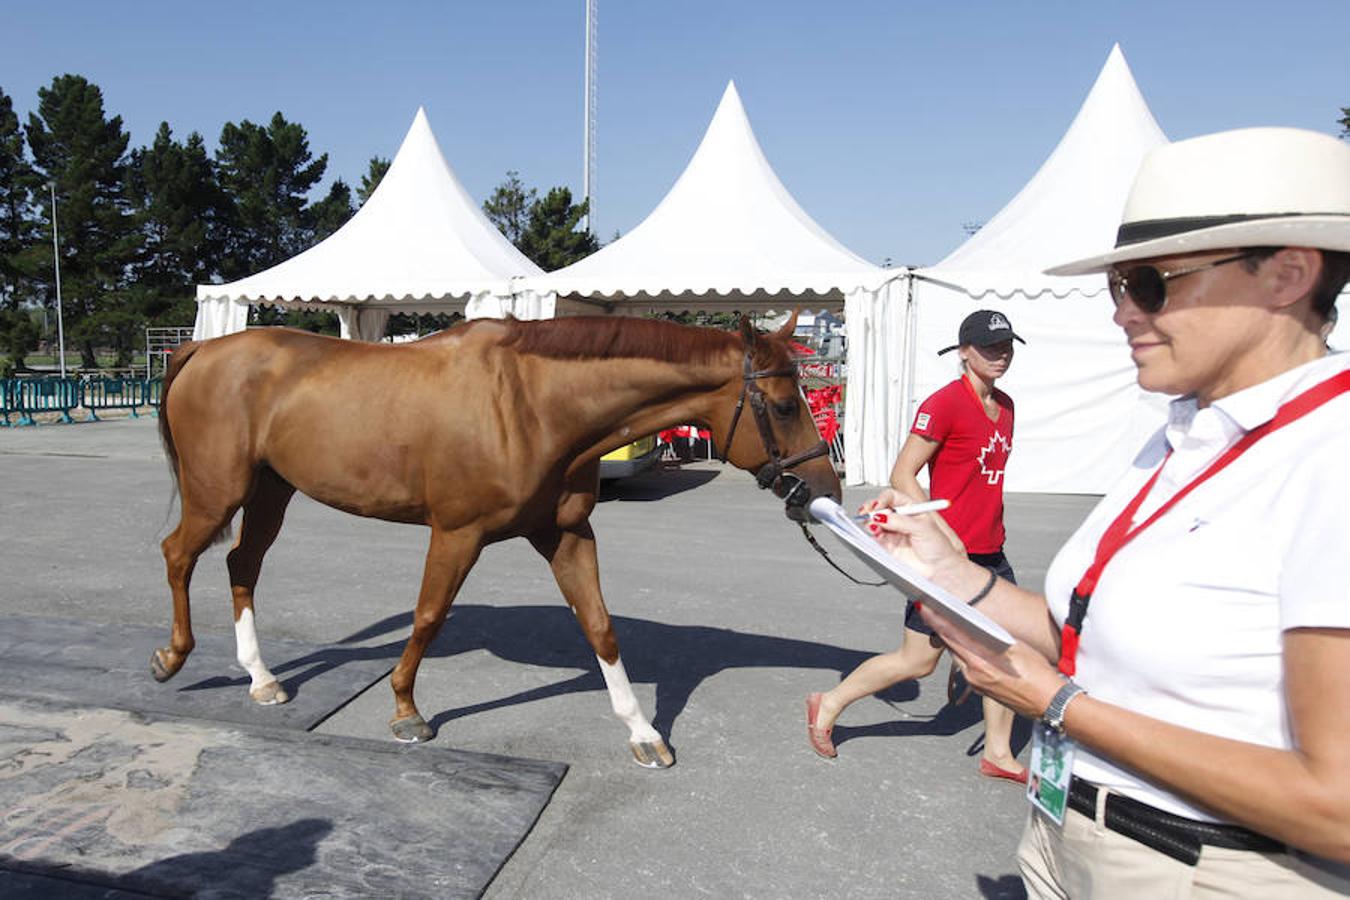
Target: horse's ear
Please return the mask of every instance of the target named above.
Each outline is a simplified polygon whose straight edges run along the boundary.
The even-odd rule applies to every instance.
[[[753,350],[758,339],[758,335],[751,323],[748,315],[742,314],[739,321],[741,335],[745,346],[747,350]]]
[[[794,309],[781,328],[773,335],[774,339],[784,341],[789,340],[793,337],[800,310],[800,307]]]

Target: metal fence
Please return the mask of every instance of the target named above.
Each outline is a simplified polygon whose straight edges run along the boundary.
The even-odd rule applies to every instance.
[[[88,421],[98,421],[98,412],[112,410],[127,410],[131,416],[138,417],[140,408],[149,409],[152,415],[159,405],[162,388],[162,378],[147,379],[93,376],[74,378],[61,378],[54,375],[0,380],[0,427],[38,425],[34,415],[56,413],[62,422],[75,423],[72,413],[81,408],[88,412]],[[10,420],[13,415],[19,416],[17,423]]]

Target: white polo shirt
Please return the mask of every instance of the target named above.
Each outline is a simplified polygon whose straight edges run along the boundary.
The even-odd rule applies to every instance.
[[[1306,416],[1264,437],[1122,548],[1101,575],[1082,630],[1075,681],[1099,699],[1151,717],[1215,735],[1282,749],[1293,747],[1283,692],[1282,631],[1298,627],[1350,627],[1350,393],[1343,394]],[[1172,401],[1168,425],[1147,443],[1120,484],[1107,495],[1057,555],[1046,576],[1047,597],[1052,617],[1062,626],[1072,590],[1090,564],[1104,530],[1148,480],[1171,448],[1172,455],[1134,521],[1142,522],[1247,431],[1271,419],[1283,402],[1350,367],[1350,354],[1334,354],[1198,409],[1192,397]],[[1212,821],[1216,817],[1080,746],[1073,767],[1076,775],[1175,814]]]

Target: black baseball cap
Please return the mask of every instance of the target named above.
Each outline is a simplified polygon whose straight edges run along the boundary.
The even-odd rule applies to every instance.
[[[1025,340],[1015,333],[1008,318],[1002,313],[994,310],[979,310],[965,317],[960,327],[958,344],[950,346],[938,351],[939,355],[955,350],[964,345],[987,346],[1014,339],[1025,344]]]

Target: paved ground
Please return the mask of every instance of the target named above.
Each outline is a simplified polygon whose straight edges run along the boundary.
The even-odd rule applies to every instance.
[[[894,591],[850,585],[815,556],[773,500],[740,471],[700,462],[612,485],[595,516],[604,588],[636,692],[677,755],[675,768],[651,773],[632,764],[594,663],[543,562],[521,541],[490,547],[466,582],[446,628],[421,668],[418,703],[440,732],[434,746],[565,762],[570,768],[532,832],[487,889],[487,898],[629,897],[656,892],[675,897],[1021,897],[1012,854],[1025,809],[1017,787],[977,776],[978,703],[945,707],[945,662],[933,678],[856,704],[836,728],[840,759],[820,761],[805,743],[803,695],[829,686],[869,654],[892,647],[900,635],[902,604]],[[0,430],[0,613],[168,627],[169,605],[157,543],[171,525],[168,477],[151,419]],[[357,519],[297,498],[259,587],[259,627],[265,659],[270,638],[345,645],[368,656],[395,656],[408,632],[426,541],[424,529]],[[1038,588],[1053,550],[1089,510],[1094,497],[1010,494],[1008,553],[1023,583]],[[386,740],[392,697],[385,678],[317,727],[322,734]],[[196,630],[227,633],[231,623],[222,547],[204,555],[193,579]],[[406,884],[405,896],[430,894],[426,885]],[[188,670],[194,678],[239,674]],[[861,500],[868,492],[849,489],[846,500]]]

